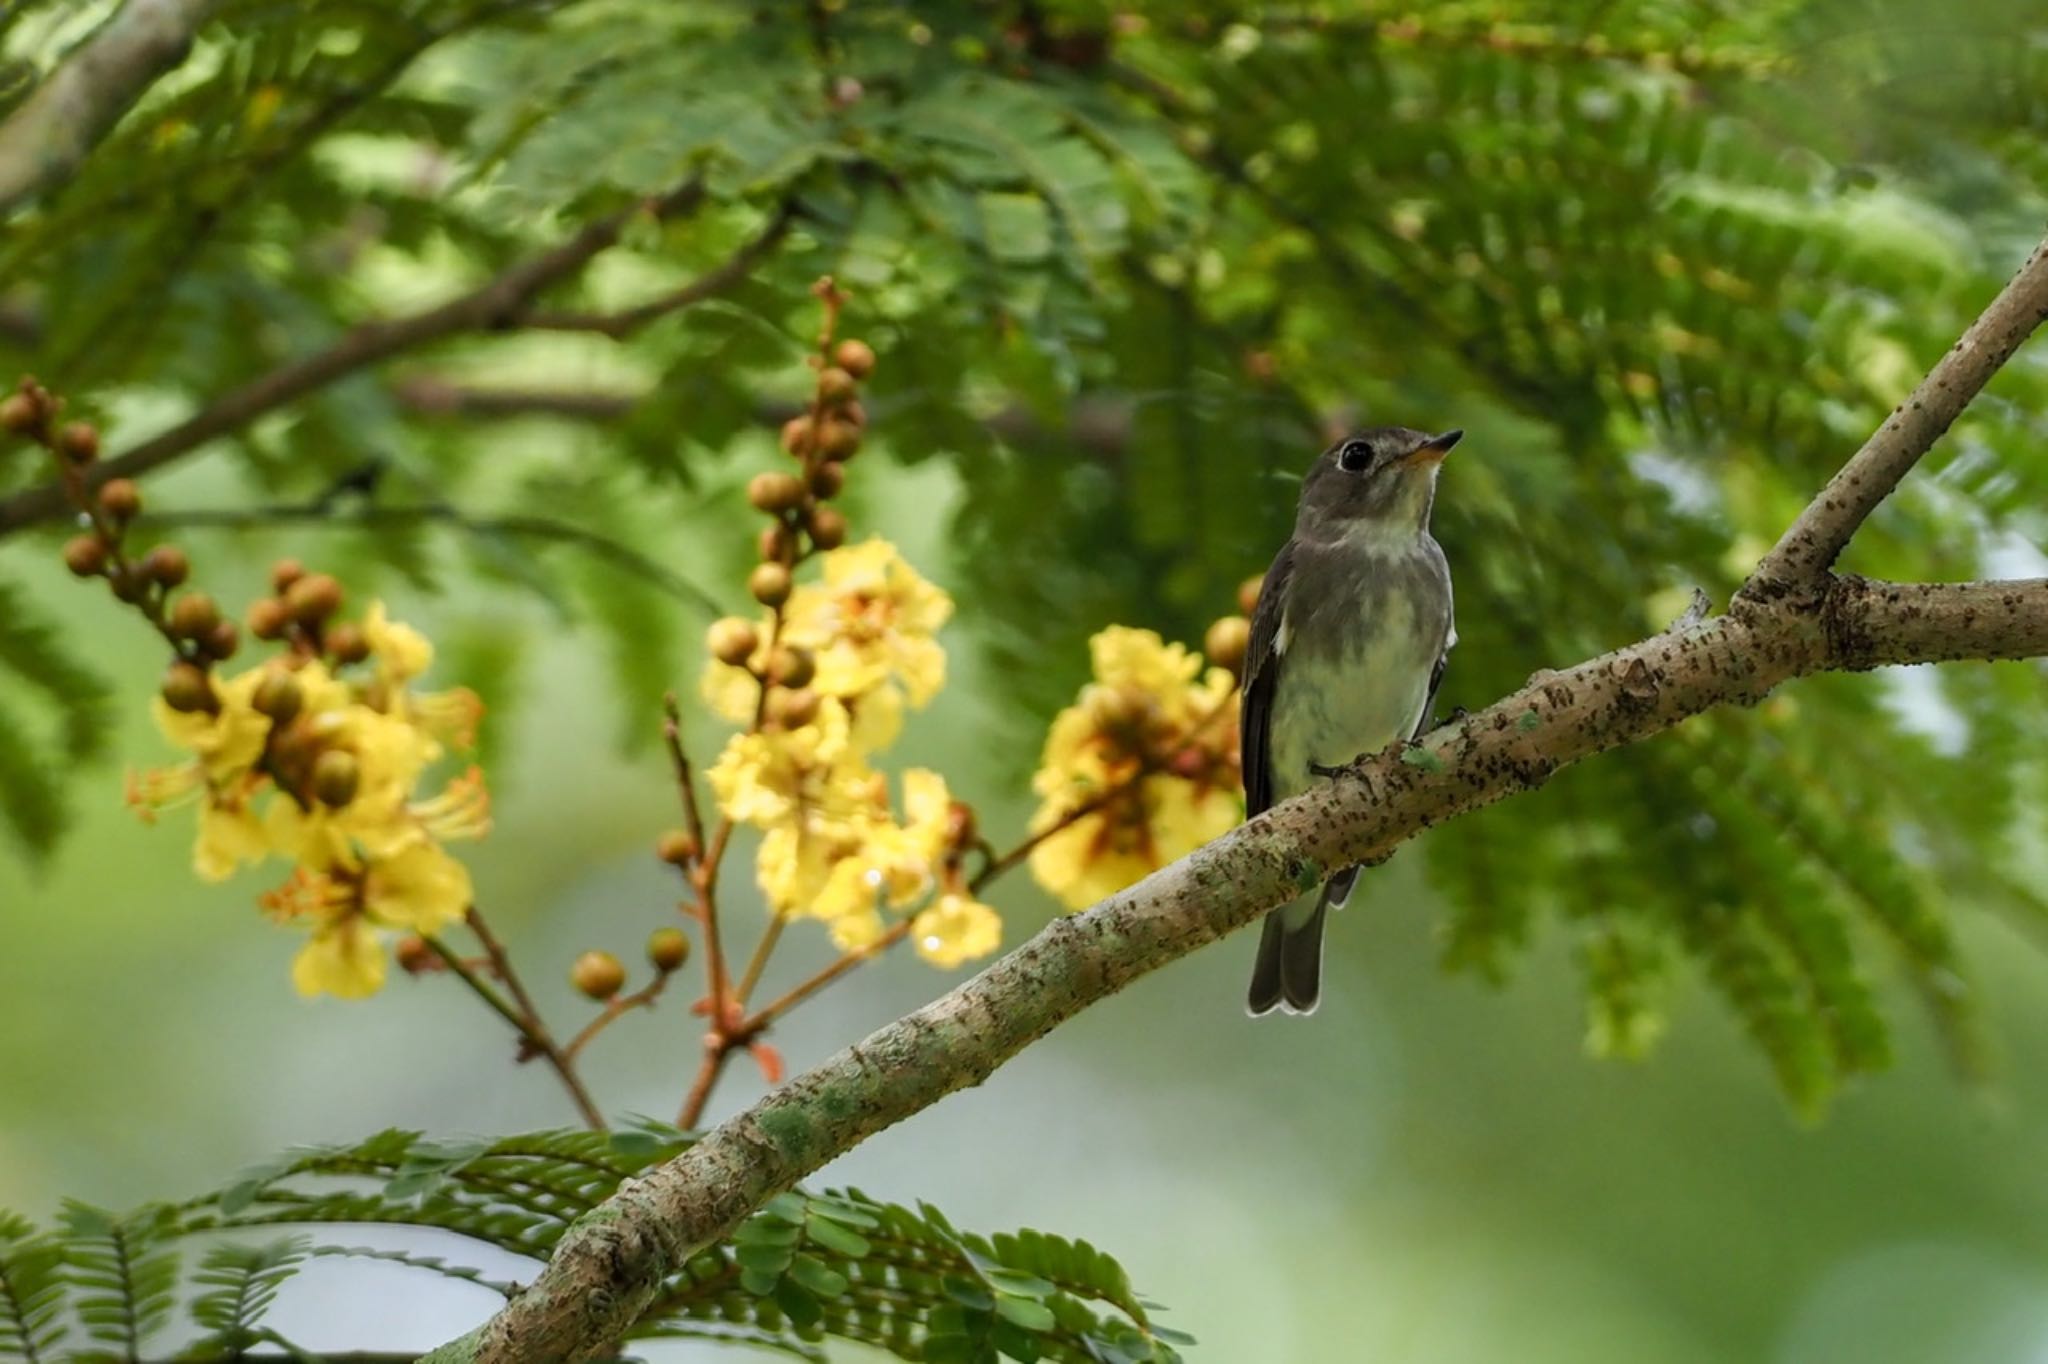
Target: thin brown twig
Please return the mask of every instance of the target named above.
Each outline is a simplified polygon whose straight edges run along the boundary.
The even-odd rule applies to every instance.
[[[486,953],[493,972],[504,985],[516,1006],[516,1023],[533,1052],[548,1062],[570,1094],[585,1122],[595,1130],[606,1130],[607,1124],[575,1069],[574,1062],[554,1040],[531,997],[520,980],[507,952],[491,930],[480,911],[472,905],[465,920]],[[441,952],[442,958],[461,974],[461,967],[445,952]]]
[[[787,924],[789,915],[776,913],[771,915],[768,924],[764,929],[734,991],[736,1003],[744,1005],[754,990]]]
[[[614,1021],[633,1009],[651,1006],[663,992],[673,973],[668,971],[658,971],[653,980],[639,991],[614,997],[562,1048],[564,1056],[573,1061],[589,1043]]]
[[[624,339],[662,316],[717,296],[745,277],[782,242],[795,221],[795,205],[785,202],[773,213],[761,231],[741,245],[731,256],[699,277],[666,294],[636,306],[610,312],[561,311],[534,311],[521,320],[524,326],[535,329],[597,332],[613,339]]]

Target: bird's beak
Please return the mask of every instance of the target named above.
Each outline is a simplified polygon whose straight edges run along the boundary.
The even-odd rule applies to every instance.
[[[1439,464],[1452,448],[1461,440],[1463,433],[1461,429],[1453,429],[1430,439],[1419,446],[1404,459],[1405,464],[1417,467]]]

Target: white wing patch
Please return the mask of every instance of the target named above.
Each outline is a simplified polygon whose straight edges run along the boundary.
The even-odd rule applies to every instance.
[[[1288,646],[1290,635],[1290,627],[1288,619],[1284,611],[1276,629],[1273,644],[1274,655],[1284,655]]]

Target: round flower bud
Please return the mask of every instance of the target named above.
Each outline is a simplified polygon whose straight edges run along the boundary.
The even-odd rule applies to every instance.
[[[766,513],[779,514],[796,507],[803,501],[805,490],[804,482],[793,474],[778,471],[757,474],[750,481],[748,487],[748,500],[753,507]]]
[[[370,656],[371,648],[367,637],[359,625],[349,622],[342,622],[333,626],[325,632],[323,641],[328,652],[341,664],[360,663]]]
[[[801,459],[809,450],[812,433],[812,421],[808,415],[801,415],[786,421],[781,430],[781,442],[783,450]]]
[[[809,649],[779,645],[769,660],[768,671],[770,678],[778,685],[789,688],[799,688],[807,686],[815,675],[815,658]]]
[[[1204,640],[1204,652],[1212,662],[1233,672],[1241,671],[1249,642],[1250,622],[1243,616],[1233,615],[1218,619],[1207,630]]]
[[[811,722],[817,716],[821,702],[819,695],[809,688],[787,689],[779,688],[768,693],[768,717],[785,729],[796,729]]]
[[[769,562],[758,565],[750,575],[748,583],[750,593],[760,602],[771,607],[779,606],[788,599],[792,586],[792,579],[788,567],[779,563]]]
[[[408,934],[398,940],[394,948],[394,957],[401,970],[413,976],[436,969],[440,964],[439,957],[420,935]]]
[[[819,452],[826,461],[844,461],[851,458],[858,450],[860,441],[860,430],[851,423],[843,420],[829,419],[823,424],[818,443]]]
[[[143,568],[154,580],[166,588],[175,587],[183,583],[189,577],[190,567],[189,560],[183,551],[172,545],[159,545],[148,552],[143,561]]]
[[[814,545],[821,550],[829,550],[837,548],[845,542],[848,526],[845,515],[832,507],[812,507],[806,518],[807,529]]]
[[[56,442],[59,453],[69,461],[82,465],[92,462],[99,455],[100,439],[96,428],[85,422],[72,422],[66,424],[58,433]]]
[[[170,665],[160,691],[163,699],[173,711],[189,713],[213,710],[217,704],[208,675],[199,667],[191,662],[181,661]]]
[[[16,391],[0,401],[0,426],[11,433],[19,435],[30,435],[37,431],[44,419],[42,404],[30,393]]]
[[[837,365],[857,380],[866,379],[873,369],[876,361],[875,352],[866,342],[856,339],[847,339],[838,344],[833,357]]]
[[[140,510],[142,504],[138,488],[132,480],[117,477],[102,485],[98,494],[98,504],[103,513],[117,522],[123,522],[133,518]]]
[[[105,544],[98,536],[91,534],[82,534],[69,540],[64,547],[62,556],[68,570],[80,578],[96,576],[104,571],[107,561],[107,549]]]
[[[276,598],[263,598],[253,603],[247,610],[246,619],[249,630],[257,639],[272,640],[282,637],[290,623],[289,613],[284,603]]]
[[[700,851],[696,840],[688,831],[681,829],[672,829],[661,835],[657,842],[656,852],[659,859],[674,866],[685,867],[696,860]]]
[[[169,613],[169,623],[173,632],[183,637],[197,639],[207,635],[221,619],[215,601],[205,592],[186,592],[174,602]]]
[[[817,383],[819,395],[827,404],[835,406],[850,402],[857,396],[858,386],[854,376],[845,369],[835,365],[827,367],[820,372]]]
[[[117,564],[108,569],[107,577],[115,598],[128,603],[140,603],[148,594],[152,581],[137,563],[130,563],[124,566]]]
[[[330,748],[320,754],[314,765],[312,784],[314,794],[322,804],[337,808],[348,805],[356,796],[360,781],[360,769],[355,756],[344,750]]]
[[[289,671],[282,668],[272,668],[259,684],[252,698],[252,708],[280,725],[289,723],[299,712],[303,703],[303,691],[297,678]]]
[[[821,499],[828,499],[837,496],[844,486],[845,476],[843,467],[839,463],[825,462],[811,472],[809,483],[812,494]]]
[[[239,631],[235,623],[229,620],[219,620],[198,641],[206,652],[214,659],[224,661],[234,656],[239,646]]]
[[[343,596],[341,585],[331,574],[315,573],[296,578],[284,593],[285,603],[292,616],[303,624],[317,624],[340,608]]]
[[[658,972],[671,973],[683,967],[689,959],[691,951],[691,941],[681,929],[672,926],[653,930],[648,939],[646,949],[649,961]]]
[[[591,950],[583,953],[573,963],[570,975],[571,982],[577,990],[592,1000],[604,1001],[618,993],[625,981],[625,970],[621,962],[611,953],[599,950]]]
[[[1255,613],[1257,602],[1263,583],[1263,575],[1256,575],[1243,581],[1237,590],[1237,600],[1242,614],[1248,617]]]
[[[283,558],[274,563],[271,572],[271,578],[274,591],[281,595],[288,591],[292,585],[305,576],[305,569],[299,561],[293,558]]]
[[[864,408],[858,401],[851,401],[842,405],[837,412],[838,417],[858,430],[864,429],[867,423],[867,416]]]
[[[977,819],[973,808],[964,802],[956,800],[949,804],[946,827],[948,846],[957,849],[964,849],[975,843],[978,833]]]
[[[707,644],[711,654],[721,662],[734,666],[744,666],[758,645],[758,633],[752,623],[737,617],[726,617],[714,623],[707,633]]]
[[[794,558],[795,540],[793,534],[786,524],[779,520],[762,529],[757,540],[758,556],[764,562],[788,563]]]

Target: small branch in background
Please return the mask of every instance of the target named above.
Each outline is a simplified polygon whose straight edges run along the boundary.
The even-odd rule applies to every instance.
[[[555,247],[524,260],[478,288],[430,309],[359,325],[326,349],[295,359],[223,395],[185,421],[97,466],[97,478],[132,477],[163,465],[339,379],[411,349],[468,332],[496,330],[516,325],[534,298],[549,287],[579,272],[590,260],[616,243],[633,216],[643,212],[663,221],[694,212],[706,199],[702,182],[694,180],[666,195],[595,221]],[[0,535],[63,514],[62,489],[48,485],[29,489],[0,502]]]
[[[481,387],[427,375],[403,376],[392,383],[393,392],[401,406],[427,417],[473,417],[485,419],[546,416],[605,423],[621,420],[646,398],[644,394],[618,391]]]
[[[601,1011],[574,1036],[562,1049],[564,1057],[573,1063],[587,1045],[615,1020],[636,1008],[650,1007],[665,989],[672,972],[658,970],[652,981],[640,990],[629,994],[617,996],[606,1002]]]
[[[719,295],[747,277],[759,263],[775,251],[796,219],[794,205],[785,202],[772,214],[763,230],[736,250],[730,257],[692,282],[640,305],[612,312],[533,311],[520,320],[522,326],[530,329],[595,332],[620,341],[661,317]]]
[[[506,951],[478,909],[470,907],[465,921],[485,951],[492,972],[511,995],[513,1011],[498,1010],[514,1022],[532,1053],[544,1059],[560,1078],[587,1125],[597,1131],[606,1130],[607,1124],[577,1072],[573,1055],[555,1042],[533,1000],[519,978]],[[430,943],[444,962],[482,993],[479,982],[465,971],[458,959],[441,947]]]
[[[722,609],[707,591],[624,543],[577,525],[547,517],[523,515],[472,515],[444,502],[401,506],[365,504],[351,511],[333,511],[331,499],[323,497],[307,502],[263,505],[249,508],[201,509],[145,514],[140,525],[250,530],[290,523],[334,530],[364,529],[422,523],[443,524],[476,536],[496,535],[569,544],[593,554],[677,600],[715,616]]]
[[[158,78],[184,61],[215,0],[128,0],[0,124],[0,214],[7,213],[46,188],[66,180],[91,151]]]

